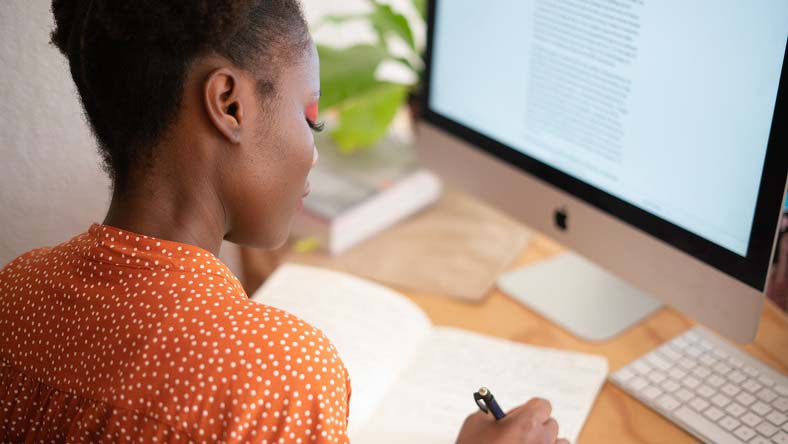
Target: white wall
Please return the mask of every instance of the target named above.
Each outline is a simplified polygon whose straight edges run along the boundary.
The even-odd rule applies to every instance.
[[[92,221],[102,221],[109,197],[109,181],[101,170],[96,145],[84,120],[65,58],[48,42],[53,23],[48,0],[2,0],[0,6],[0,117],[0,267],[26,250],[39,246],[56,244],[86,229]]]
[[[53,23],[49,0],[0,0],[0,268],[17,255],[36,247],[57,244],[87,229],[91,222],[102,222],[109,200],[109,181],[101,169],[97,148],[83,115],[65,58],[48,42]],[[311,22],[324,13],[348,12],[362,10],[367,3],[363,0],[311,0],[303,2],[307,17]],[[328,27],[318,31],[316,38],[322,41],[347,42],[371,37],[368,28],[356,24],[342,28]],[[222,249],[222,259],[238,272],[237,250],[226,244]],[[394,3],[406,4],[408,0],[402,0]]]

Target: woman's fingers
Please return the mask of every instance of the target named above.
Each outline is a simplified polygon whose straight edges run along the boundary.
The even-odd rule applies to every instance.
[[[548,421],[552,412],[552,407],[549,401],[541,398],[533,398],[522,406],[522,413],[535,419],[538,424],[542,424]]]
[[[550,404],[550,402],[545,399],[539,398],[534,398],[524,404],[512,410],[509,414],[516,416],[521,416],[534,419],[537,424],[544,424],[550,418],[550,414],[553,412],[553,408]]]
[[[544,424],[545,429],[547,434],[553,438],[551,439],[557,439],[559,427],[557,421],[553,418],[549,418]]]

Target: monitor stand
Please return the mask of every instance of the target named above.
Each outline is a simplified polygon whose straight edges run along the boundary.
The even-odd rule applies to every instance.
[[[581,339],[592,341],[602,341],[614,337],[658,309],[662,305],[658,301],[622,280],[610,274],[598,266],[574,253],[565,253],[502,275],[497,282],[499,288],[516,300],[523,303],[543,316]]]

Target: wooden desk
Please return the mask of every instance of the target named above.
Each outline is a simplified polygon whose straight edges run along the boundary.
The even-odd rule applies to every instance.
[[[578,339],[496,290],[479,304],[471,304],[435,295],[410,292],[398,289],[421,307],[429,316],[434,324],[460,327],[486,334],[537,345],[599,354],[607,357],[612,372],[689,328],[695,323],[672,308],[663,308],[628,331],[608,342],[600,343],[589,343]],[[611,384],[605,383],[578,440],[581,444],[646,443],[660,444],[667,443],[676,444],[695,443],[699,441]],[[745,350],[782,373],[788,373],[788,316],[768,300],[765,305],[757,338],[753,343],[743,346]],[[538,236],[532,239],[521,257],[511,268],[515,268],[560,253],[563,248],[544,237]],[[245,272],[260,273],[260,267],[272,267],[271,259],[255,259],[253,254],[245,252],[244,258]]]

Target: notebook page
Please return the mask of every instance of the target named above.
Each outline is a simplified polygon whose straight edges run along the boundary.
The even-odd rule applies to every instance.
[[[430,334],[431,324],[426,315],[411,301],[392,290],[347,274],[309,266],[287,264],[280,267],[253,296],[252,300],[283,309],[299,317],[323,331],[336,347],[350,374],[352,391],[350,407],[349,428],[350,433],[359,428],[376,407],[389,388],[412,359],[422,342]]]
[[[604,357],[531,346],[446,327],[439,327],[426,339],[413,362],[382,401],[379,408],[360,431],[350,438],[354,444],[390,444],[407,442],[417,444],[445,443],[454,442],[466,416],[478,409],[474,403],[472,393],[482,386],[488,386],[505,412],[537,396],[550,400],[553,407],[553,417],[559,422],[560,436],[575,442],[606,376],[608,363]]]

